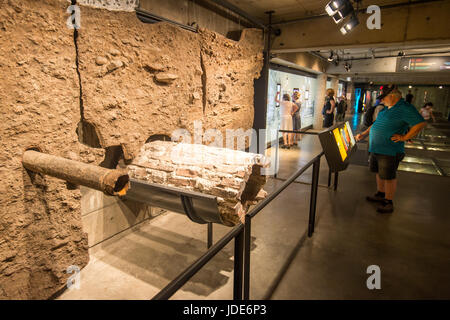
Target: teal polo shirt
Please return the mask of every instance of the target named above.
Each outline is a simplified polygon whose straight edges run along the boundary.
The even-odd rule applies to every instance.
[[[386,155],[394,156],[398,153],[404,153],[404,142],[395,142],[390,139],[395,134],[406,134],[409,128],[420,123],[425,121],[424,119],[413,105],[408,103],[403,98],[396,104],[390,108],[385,107],[378,115],[370,130],[369,143],[369,152]]]

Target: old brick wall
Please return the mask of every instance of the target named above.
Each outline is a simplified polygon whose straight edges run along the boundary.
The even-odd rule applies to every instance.
[[[144,145],[141,149],[139,154],[128,167],[130,177],[154,183],[171,186],[215,196],[217,200],[217,204],[223,225],[232,226],[245,221],[245,215],[250,206],[256,199],[260,200],[266,196],[266,192],[262,188],[266,181],[266,177],[262,175],[261,169],[270,165],[269,160],[261,155],[242,151],[197,144],[187,144],[168,141],[154,141]]]
[[[133,13],[81,7],[81,27],[78,39],[84,122],[89,123],[96,129],[99,144],[96,149],[80,143],[76,131],[81,120],[79,79],[76,70],[73,30],[66,27],[68,1],[62,0],[0,0],[0,182],[0,298],[46,299],[64,286],[69,275],[64,272],[69,265],[85,266],[88,262],[87,239],[81,227],[79,190],[69,190],[64,181],[27,173],[21,165],[21,156],[26,147],[38,147],[45,152],[89,163],[100,164],[105,158],[105,147],[123,145],[126,157],[131,161],[148,137],[155,134],[168,134],[178,127],[193,129],[193,120],[202,120],[205,128],[250,128],[253,120],[253,78],[257,77],[262,64],[261,32],[249,29],[238,43],[205,30],[196,34],[164,24],[147,25],[139,22]],[[88,145],[93,139],[84,137]]]

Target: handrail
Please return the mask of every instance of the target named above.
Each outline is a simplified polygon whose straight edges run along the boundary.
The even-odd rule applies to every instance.
[[[323,150],[319,155],[315,157],[311,160],[304,166],[301,168],[287,179],[283,184],[266,198],[262,201],[257,204],[247,215],[251,218],[252,218],[258,213],[266,206],[277,196],[302,174],[312,165],[313,165],[315,161],[325,154],[324,153]]]
[[[250,275],[250,255],[251,223],[251,219],[255,216],[310,167],[313,166],[313,179],[311,187],[311,199],[309,217],[308,234],[310,238],[314,230],[315,212],[317,197],[317,191],[320,161],[321,157],[325,154],[322,152],[293,174],[278,188],[265,199],[256,205],[245,217],[245,225],[241,224],[235,227],[227,234],[211,247],[199,258],[152,298],[152,300],[159,300],[168,299],[172,296],[221,250],[233,239],[235,239],[234,266],[234,283],[233,298],[236,300],[249,299]]]
[[[235,237],[236,237],[242,232],[244,227],[243,224],[240,224],[232,229],[232,230],[216,243],[209,249],[198,259],[186,269],[178,276],[172,281],[156,295],[151,300],[162,300],[170,298],[174,293],[178,290],[194,275]]]

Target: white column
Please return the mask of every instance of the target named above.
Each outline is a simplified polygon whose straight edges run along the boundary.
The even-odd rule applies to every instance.
[[[327,79],[327,74],[320,74],[317,78],[317,90],[315,98],[314,122],[313,127],[315,129],[322,129],[323,127],[323,118],[322,111],[325,100],[326,85]]]
[[[335,101],[337,101],[338,95],[337,97],[338,93],[338,89],[339,79],[336,77],[332,77],[331,80],[331,88],[334,90],[335,94]]]
[[[350,93],[351,95],[351,100],[347,100],[347,114],[352,114],[356,113],[353,107],[355,103],[355,89],[354,84],[352,81],[347,83],[347,93]]]

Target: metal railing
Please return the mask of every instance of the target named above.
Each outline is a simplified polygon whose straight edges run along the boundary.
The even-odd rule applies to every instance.
[[[234,239],[234,264],[233,297],[234,300],[248,300],[250,295],[250,278],[251,234],[251,220],[283,191],[308,169],[312,166],[313,170],[312,178],[308,226],[308,237],[311,237],[314,231],[320,163],[321,158],[324,154],[323,150],[322,152],[293,174],[278,188],[266,198],[257,204],[245,217],[245,224],[241,224],[235,227],[217,242],[213,245],[212,236],[212,224],[208,224],[208,250],[199,258],[187,268],[157,294],[151,300],[162,300],[169,299],[197,273],[205,265],[230,242]],[[276,147],[278,150],[278,142]]]

